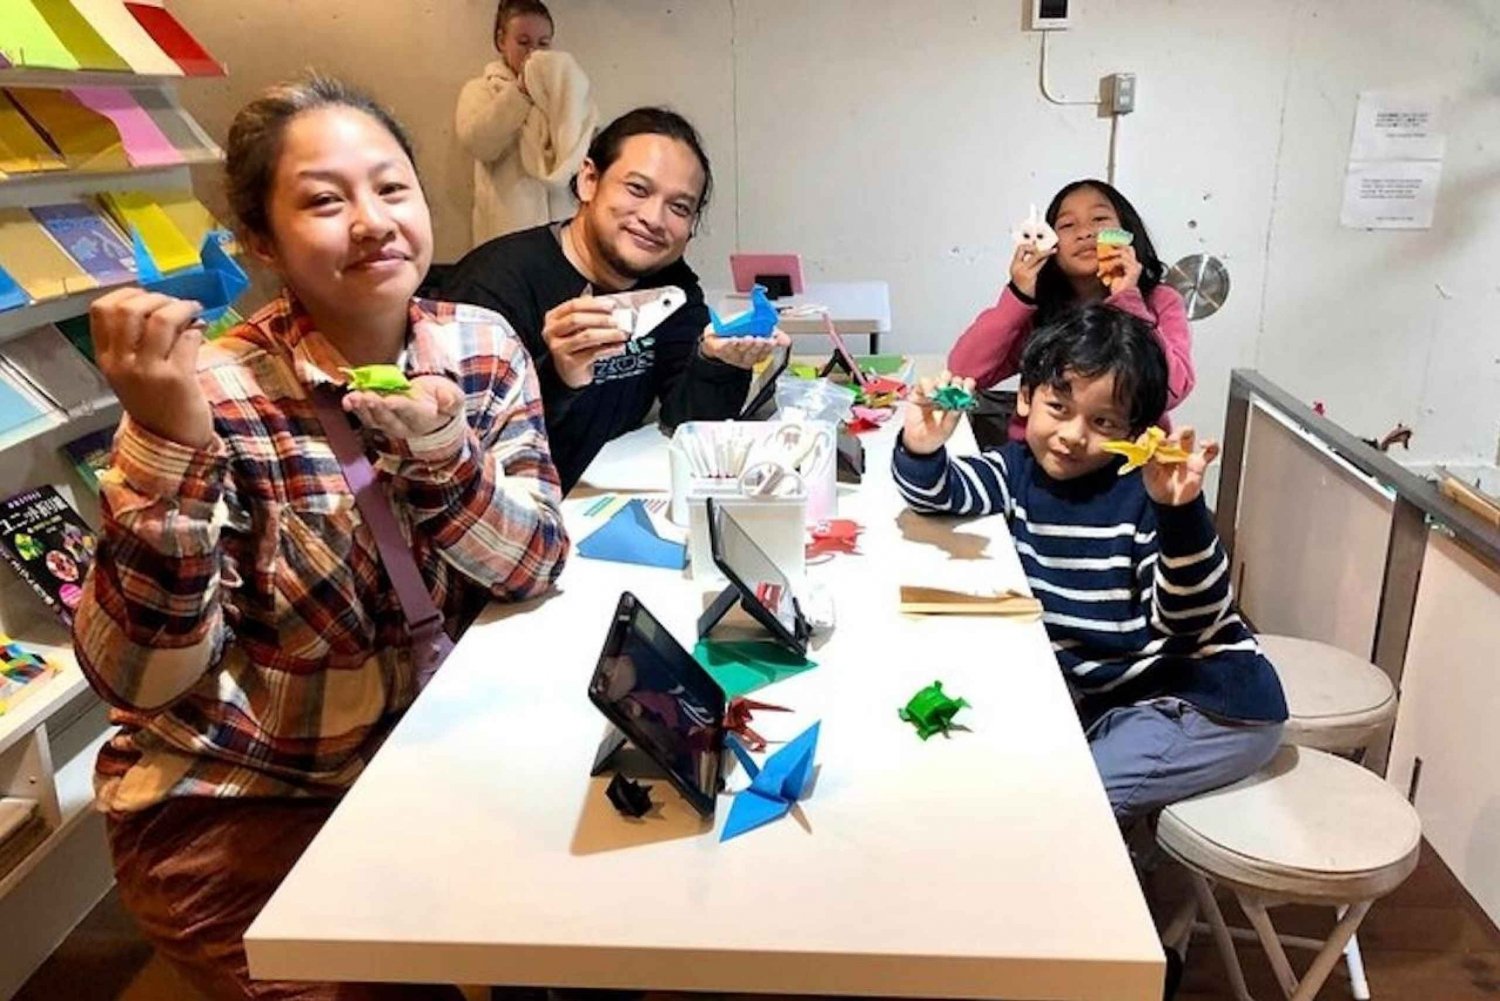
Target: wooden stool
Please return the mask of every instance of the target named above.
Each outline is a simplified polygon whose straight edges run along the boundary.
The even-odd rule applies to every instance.
[[[1212,883],[1233,891],[1266,952],[1287,999],[1309,1001],[1316,995],[1374,900],[1390,892],[1410,874],[1418,860],[1421,830],[1416,810],[1379,777],[1353,762],[1320,750],[1284,745],[1263,770],[1237,783],[1164,808],[1157,829],[1158,844],[1190,871],[1199,908],[1205,913],[1239,1001],[1252,1001],[1233,944],[1233,936],[1213,895]],[[1266,908],[1291,902],[1339,907],[1340,918],[1326,941],[1278,937]],[[1316,948],[1316,957],[1300,982],[1288,962],[1283,944]]]
[[[1283,742],[1351,755],[1358,760],[1396,715],[1397,699],[1394,683],[1374,664],[1331,644],[1286,636],[1262,635],[1257,638],[1265,654],[1276,669],[1286,695],[1290,716],[1284,728]],[[1344,949],[1355,1001],[1369,1001],[1371,996],[1357,936],[1352,936]]]
[[[1345,753],[1362,752],[1394,717],[1397,709],[1396,689],[1388,676],[1375,665],[1340,648],[1325,643],[1278,635],[1261,635],[1256,637],[1266,657],[1275,668],[1285,693],[1289,714],[1282,737],[1285,743]]]

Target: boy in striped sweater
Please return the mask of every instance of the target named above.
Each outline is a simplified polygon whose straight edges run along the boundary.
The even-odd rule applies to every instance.
[[[1169,439],[1191,454],[1181,464],[1149,463],[1137,472],[1119,476],[1121,460],[1100,448],[1106,441],[1139,435],[1165,411],[1166,361],[1148,323],[1107,306],[1091,303],[1034,332],[1023,354],[1017,414],[1026,420],[1025,438],[973,457],[950,458],[943,447],[961,415],[931,408],[931,394],[949,383],[972,389],[972,380],[924,380],[912,394],[894,459],[895,478],[905,499],[917,512],[968,515],[1005,514],[1060,665],[1077,696],[1080,716],[1117,820],[1124,824],[1177,800],[1236,781],[1260,768],[1275,752],[1287,712],[1279,680],[1231,603],[1227,560],[1201,495],[1203,474],[1219,451],[1212,441],[1196,446],[1192,429],[1183,427]]]

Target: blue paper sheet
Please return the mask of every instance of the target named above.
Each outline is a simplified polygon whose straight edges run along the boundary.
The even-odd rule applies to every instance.
[[[44,412],[15,389],[7,379],[0,377],[0,434],[22,426],[42,416]]]
[[[778,819],[787,814],[804,793],[811,777],[820,723],[815,724],[765,760],[765,764],[758,769],[749,753],[734,735],[727,736],[726,741],[752,779],[750,786],[736,795],[719,840],[724,841]]]
[[[4,269],[0,267],[0,311],[7,310],[27,305],[30,301],[28,296],[25,292]]]
[[[680,570],[686,565],[686,548],[684,544],[663,539],[657,534],[644,504],[640,499],[635,499],[619,510],[602,526],[582,541],[577,548],[578,555],[588,558]]]

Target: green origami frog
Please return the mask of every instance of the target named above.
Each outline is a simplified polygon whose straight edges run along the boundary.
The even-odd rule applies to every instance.
[[[384,395],[409,393],[412,384],[398,366],[387,364],[376,364],[352,368],[344,368],[340,370],[348,376],[350,389],[357,391],[366,391]]]
[[[936,733],[945,733],[953,726],[952,721],[959,710],[970,705],[962,698],[953,699],[942,692],[942,682],[936,681],[931,685],[919,690],[898,713],[901,720],[912,723],[916,728],[919,736],[924,740]]]
[[[972,394],[955,385],[947,385],[933,393],[930,398],[932,405],[938,410],[963,412],[975,410],[979,404],[976,397]]]

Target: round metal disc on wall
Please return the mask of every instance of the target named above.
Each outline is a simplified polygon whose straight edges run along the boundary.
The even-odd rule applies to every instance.
[[[1167,271],[1163,280],[1183,297],[1187,314],[1192,321],[1210,316],[1221,308],[1227,299],[1230,289],[1230,280],[1227,269],[1219,259],[1209,255],[1197,254],[1182,258]]]

